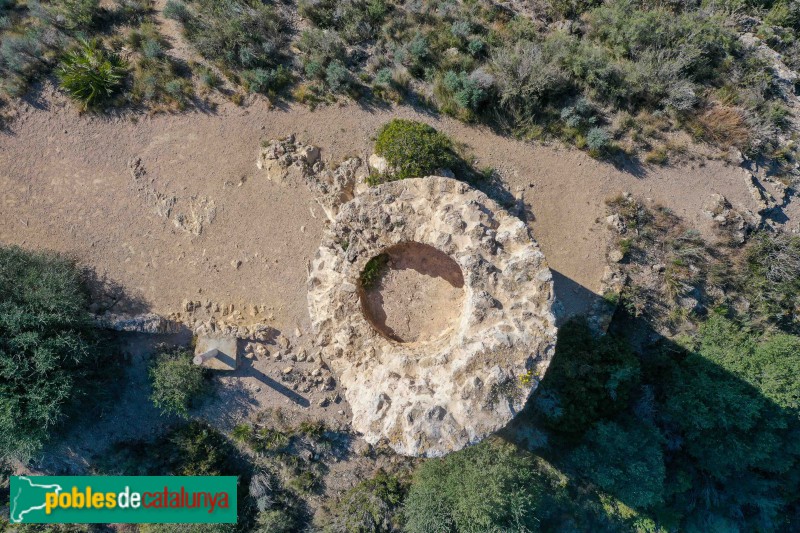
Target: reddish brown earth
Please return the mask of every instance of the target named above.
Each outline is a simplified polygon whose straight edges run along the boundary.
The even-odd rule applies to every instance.
[[[605,199],[626,190],[663,204],[701,229],[707,225],[700,206],[713,191],[724,195],[736,206],[755,208],[740,170],[721,161],[645,169],[637,176],[575,150],[525,143],[450,119],[421,114],[408,107],[367,108],[354,104],[310,110],[301,106],[272,107],[260,98],[243,107],[223,103],[214,113],[191,112],[175,115],[105,117],[79,114],[71,103],[55,91],[45,90],[38,107],[24,104],[9,133],[0,137],[0,242],[67,252],[123,287],[157,313],[179,312],[183,299],[208,299],[242,309],[249,305],[264,306],[278,330],[307,324],[305,293],[306,263],[319,243],[325,217],[302,183],[271,183],[254,167],[259,141],[295,133],[302,139],[321,147],[324,160],[334,162],[350,155],[368,156],[378,127],[395,116],[425,120],[470,148],[479,167],[494,166],[512,194],[522,194],[532,213],[530,226],[556,274],[558,296],[568,312],[584,310],[590,292],[598,290],[605,263],[606,230],[603,225]],[[180,215],[192,222],[212,212],[198,236],[175,226]],[[128,163],[137,157],[146,171],[144,183],[133,180]],[[165,217],[164,198],[175,200],[170,213]]]

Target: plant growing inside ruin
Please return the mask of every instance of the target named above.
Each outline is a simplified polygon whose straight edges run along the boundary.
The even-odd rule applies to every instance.
[[[389,256],[386,254],[381,254],[374,257],[368,261],[360,276],[360,283],[362,288],[366,290],[372,288],[380,279],[384,274],[389,261]]]

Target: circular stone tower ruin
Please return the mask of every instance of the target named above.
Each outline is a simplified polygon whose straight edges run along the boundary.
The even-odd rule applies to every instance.
[[[508,214],[484,194],[457,180],[435,176],[391,182],[370,189],[341,207],[312,262],[308,279],[308,295],[311,318],[322,358],[338,376],[352,410],[354,427],[370,444],[385,439],[399,454],[439,456],[476,442],[502,427],[520,411],[544,374],[553,355],[556,336],[552,276],[543,255],[522,221]]]

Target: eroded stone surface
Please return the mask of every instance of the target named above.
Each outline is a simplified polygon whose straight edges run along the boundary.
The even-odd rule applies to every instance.
[[[328,218],[332,221],[336,215],[339,205],[353,199],[359,176],[362,182],[365,174],[361,169],[362,163],[358,157],[351,157],[332,168],[327,168],[321,157],[320,148],[297,141],[293,135],[282,139],[272,139],[260,149],[256,163],[258,170],[265,170],[268,179],[282,183],[292,171],[298,173],[313,193]]]
[[[311,265],[308,281],[310,313],[321,355],[340,379],[353,412],[353,426],[371,445],[384,438],[397,452],[410,455],[439,456],[478,441],[504,426],[522,407],[543,376],[552,357],[556,338],[552,277],[544,257],[522,221],[508,214],[484,194],[456,180],[438,176],[389,183],[370,189],[341,207]],[[463,272],[464,292],[461,313],[450,333],[422,342],[399,343],[379,333],[363,316],[359,276],[368,261],[393,246],[410,242],[432,246],[451,257]]]

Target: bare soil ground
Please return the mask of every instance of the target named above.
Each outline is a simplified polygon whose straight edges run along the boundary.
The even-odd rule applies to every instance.
[[[404,343],[429,341],[450,333],[460,320],[464,304],[463,275],[457,263],[447,255],[430,246],[417,243],[406,243],[387,249],[388,263],[380,279],[375,285],[362,293],[361,298],[365,314],[376,329],[386,337]]]
[[[185,299],[205,299],[242,309],[256,305],[279,330],[308,327],[305,293],[306,262],[320,241],[325,219],[311,194],[301,183],[272,183],[256,170],[255,159],[260,140],[296,133],[300,139],[321,146],[324,160],[334,162],[351,155],[368,156],[378,127],[394,116],[424,120],[468,146],[480,166],[494,166],[511,192],[523,196],[533,215],[529,224],[556,274],[558,296],[567,313],[580,312],[598,289],[606,261],[605,199],[626,190],[661,203],[699,228],[707,225],[700,206],[712,192],[721,193],[736,206],[755,209],[740,169],[720,161],[645,169],[636,174],[617,169],[578,151],[552,146],[531,145],[449,119],[421,113],[407,107],[368,108],[355,104],[310,110],[302,106],[273,107],[260,98],[243,107],[223,103],[215,113],[104,116],[80,115],[67,99],[51,89],[45,89],[36,104],[24,104],[9,133],[0,135],[0,242],[62,251],[95,268],[99,277],[121,284],[132,298],[158,313],[180,312]],[[143,179],[133,179],[132,162],[138,160],[146,172]]]

